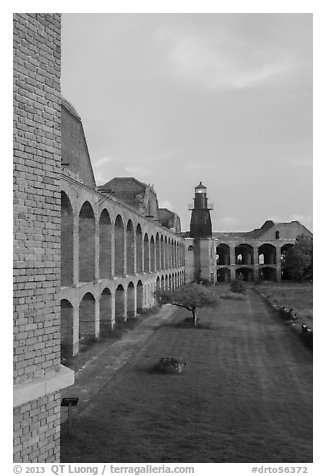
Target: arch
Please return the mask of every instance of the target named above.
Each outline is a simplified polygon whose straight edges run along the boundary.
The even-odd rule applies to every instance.
[[[61,302],[61,359],[62,361],[67,358],[73,357],[73,307],[71,303],[66,299],[62,299]]]
[[[260,280],[267,281],[277,281],[277,272],[275,267],[263,266],[259,271],[260,277],[259,275]]]
[[[100,279],[112,277],[112,248],[111,250],[112,242],[112,226],[109,213],[105,208],[100,215],[99,226],[99,275]]]
[[[293,244],[291,243],[287,243],[281,247],[281,258],[280,256],[281,262],[281,279],[284,280],[290,280],[292,279],[287,269],[284,269],[285,259],[286,259],[286,255],[288,252],[293,246]]]
[[[155,244],[155,248],[156,254],[155,258],[156,266],[156,270],[160,270],[160,242],[159,235],[160,234],[156,233]]]
[[[239,267],[241,268],[236,269],[236,276],[237,278],[241,278],[245,281],[253,281],[254,279],[254,273],[252,268],[244,267]]]
[[[143,271],[143,245],[142,230],[140,224],[138,224],[136,228],[136,272],[140,275]]]
[[[83,204],[79,214],[79,282],[89,282],[95,280],[95,216],[91,205],[88,201]]]
[[[155,237],[151,236],[150,243],[150,270],[151,272],[155,271],[155,245],[154,238]]]
[[[160,257],[161,261],[160,264],[160,268],[162,271],[165,267],[164,260],[164,240],[163,235],[161,235],[160,242]]]
[[[141,281],[139,280],[137,284],[137,313],[141,313],[143,310],[143,285]]]
[[[126,316],[125,301],[125,291],[123,286],[119,285],[116,289],[115,294],[115,320],[117,324],[122,321],[124,321]]]
[[[70,200],[65,192],[61,192],[61,286],[73,286],[73,215],[73,211]]]
[[[125,267],[124,257],[125,253],[125,242],[124,244],[125,237],[124,226],[123,221],[120,215],[117,215],[115,222],[115,247],[114,251],[115,267],[115,276],[123,276]]]
[[[230,269],[228,268],[219,268],[217,271],[217,281],[220,282],[230,282],[231,280],[231,276]]]
[[[145,233],[144,238],[144,272],[146,272],[148,273],[150,269],[150,258],[149,245],[149,241],[147,233]]]
[[[168,288],[171,292],[172,288],[172,278],[171,273],[168,277]]]
[[[107,288],[105,288],[102,293],[100,299],[100,336],[105,337],[109,335],[112,329],[112,296],[111,291]]]
[[[241,265],[250,265],[254,264],[254,251],[252,246],[246,243],[243,243],[235,247],[235,260],[236,264]]]
[[[134,284],[131,281],[128,285],[127,290],[127,317],[135,317],[136,313],[136,297]]]
[[[165,290],[165,280],[163,274],[161,277],[161,290]]]
[[[165,235],[164,244],[164,269],[168,269],[168,241],[166,236]]]
[[[171,240],[172,239],[168,238],[168,244],[167,248],[168,252],[167,256],[168,260],[167,265],[168,269],[171,269],[171,264],[172,260],[171,253]]]
[[[230,249],[229,245],[222,243],[216,247],[216,264],[219,265],[230,265]]]
[[[91,341],[95,339],[95,300],[93,295],[88,292],[84,296],[80,303],[79,308],[79,338],[80,350],[83,350]]]
[[[264,257],[259,259],[261,260],[260,264],[276,264],[276,247],[270,244],[263,244],[258,248],[258,252],[259,256],[263,256]]]
[[[133,224],[131,220],[128,220],[126,231],[126,243],[127,241],[126,254],[127,262],[126,267],[126,271],[128,275],[133,275],[135,272],[135,241],[134,228]]]

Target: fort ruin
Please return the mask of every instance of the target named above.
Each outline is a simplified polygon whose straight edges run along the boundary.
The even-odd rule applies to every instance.
[[[155,288],[174,289],[194,280],[214,283],[233,279],[241,274],[246,280],[268,279],[278,281],[282,280],[282,256],[300,234],[311,234],[299,222],[283,223],[267,222],[259,229],[246,233],[214,233],[211,226],[206,187],[201,183],[195,189],[195,199],[190,232],[182,233],[179,217],[174,212],[159,208],[154,188],[132,177],[115,177],[100,187],[96,186],[81,118],[71,104],[61,97],[61,14],[14,14],[14,287],[14,372],[14,462],[54,462],[60,460],[60,390],[74,383],[74,372],[62,364],[62,359],[76,355],[88,341],[108,334],[118,322],[122,323],[154,305]]]

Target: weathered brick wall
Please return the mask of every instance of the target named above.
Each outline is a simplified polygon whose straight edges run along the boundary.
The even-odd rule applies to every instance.
[[[55,393],[32,401],[14,409],[14,428],[13,432],[14,444],[14,462],[54,462],[59,461],[60,455],[60,393]]]
[[[60,93],[61,47],[60,39],[61,19],[59,14],[14,14],[14,68],[13,72],[14,86],[14,248],[14,371],[14,385],[30,384],[37,379],[55,374],[60,364],[60,305],[59,301],[60,273],[60,164],[61,160],[60,123],[61,98]],[[14,444],[14,461],[53,461],[58,458],[59,410],[58,396],[52,394],[15,408],[15,426],[21,434],[16,436]],[[41,431],[45,433],[45,438],[40,438]]]

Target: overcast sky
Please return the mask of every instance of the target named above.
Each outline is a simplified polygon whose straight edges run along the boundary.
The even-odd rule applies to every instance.
[[[213,202],[212,221],[214,231],[248,231],[262,225],[267,218],[276,221],[298,220],[312,230],[312,14],[120,14],[64,14],[62,30],[62,93],[76,108],[82,119],[95,176],[99,186],[115,176],[132,176],[154,185],[161,207],[168,207],[180,215],[183,231],[189,229],[190,213],[187,209],[194,196],[194,187],[201,181],[207,186],[209,199]]]

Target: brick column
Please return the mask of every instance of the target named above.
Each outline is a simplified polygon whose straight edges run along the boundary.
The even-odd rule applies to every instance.
[[[235,279],[236,275],[235,264],[235,246],[234,244],[230,244],[230,275],[231,281]]]
[[[73,223],[73,286],[77,286],[79,282],[79,217],[77,211],[74,210]]]
[[[95,258],[95,281],[98,281],[99,279],[99,245],[100,247],[99,238],[99,219],[95,214],[95,244],[94,248]]]

